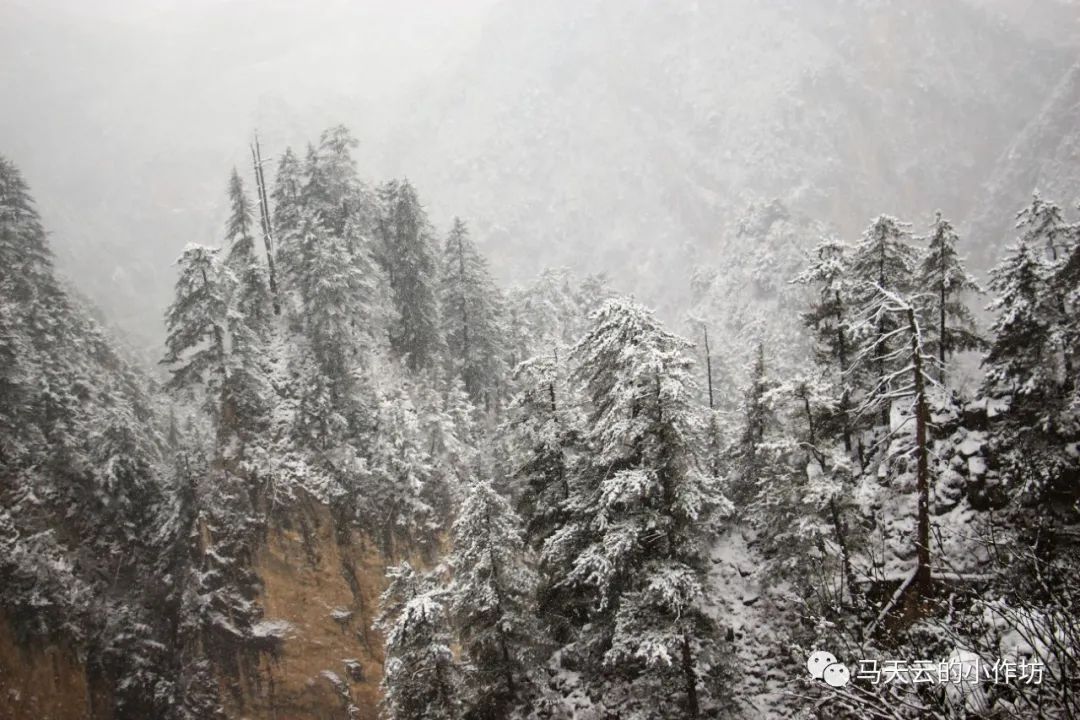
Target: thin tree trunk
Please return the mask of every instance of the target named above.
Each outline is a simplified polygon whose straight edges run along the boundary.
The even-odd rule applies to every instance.
[[[946,302],[947,298],[945,276],[945,252],[944,243],[942,240],[941,244],[940,271],[941,275],[940,279],[939,298],[939,343],[940,381],[944,387],[945,379],[946,345]]]
[[[846,340],[843,325],[843,307],[839,290],[836,290],[835,295],[836,302],[837,348],[842,390],[840,402],[840,409],[842,414],[843,436],[845,451],[850,454],[852,447],[850,420],[850,400],[846,375],[848,370]]]
[[[846,539],[846,530],[834,498],[830,496],[829,503],[830,512],[833,525],[835,538],[841,554],[843,577],[849,588],[849,594],[853,599],[856,595],[857,587]],[[806,415],[808,427],[808,438],[813,454],[823,475],[828,472],[824,456],[817,450],[816,441],[816,431],[808,395],[803,393],[804,411]],[[840,594],[841,602],[843,598],[843,585]]]
[[[276,315],[280,314],[280,305],[277,288],[271,218],[262,165],[261,150],[256,133],[251,149],[257,188],[257,195],[259,207],[261,224],[268,267],[268,278],[274,313]]]
[[[921,595],[926,595],[930,592],[931,578],[929,537],[930,533],[929,506],[929,476],[927,438],[928,411],[925,393],[925,383],[922,357],[919,345],[918,330],[913,309],[908,308],[907,312],[911,335],[911,347],[914,377],[916,425],[917,493],[917,534],[916,543],[917,557],[916,586]]]
[[[694,719],[698,718],[700,714],[700,709],[696,681],[695,665],[690,645],[689,635],[684,635],[682,645],[682,670],[685,682],[687,699],[687,717]]]
[[[459,277],[461,296],[462,344],[462,367],[467,390],[471,394],[478,392],[479,388],[468,387],[473,384],[471,371],[468,366],[470,352],[468,312],[465,285],[465,266],[463,242],[464,238],[459,234],[458,241]]]
[[[711,355],[710,351],[707,326],[703,325],[705,357],[706,362],[709,404],[710,409],[714,409],[714,398],[711,359]]]

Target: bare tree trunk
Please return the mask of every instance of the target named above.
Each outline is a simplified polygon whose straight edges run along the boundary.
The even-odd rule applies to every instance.
[[[467,391],[471,394],[477,393],[479,389],[475,387],[470,387],[474,382],[469,364],[470,349],[469,332],[469,324],[467,302],[465,287],[465,264],[463,243],[465,239],[459,235],[457,252],[459,264],[459,279],[461,292],[462,350],[462,367]]]
[[[947,300],[945,277],[945,251],[944,242],[941,243],[940,271],[941,275],[940,279],[939,296],[939,343],[940,381],[944,386],[945,380],[946,342],[946,298]]]
[[[256,133],[251,149],[256,183],[261,225],[266,253],[268,268],[268,278],[273,307],[275,315],[280,314],[280,305],[277,288],[271,217],[262,164],[261,150]]]
[[[846,538],[846,528],[840,516],[839,510],[834,497],[829,498],[829,507],[836,541],[841,553],[843,580],[847,582],[849,595],[854,599],[857,592],[857,586]],[[828,472],[824,456],[818,450],[816,444],[816,429],[808,395],[804,393],[802,397],[808,426],[808,438],[812,453],[818,464],[823,475]],[[841,588],[840,598],[842,603],[843,595],[843,587]]]
[[[693,658],[690,646],[689,636],[685,635],[683,639],[682,648],[682,669],[686,686],[687,702],[687,718],[695,719],[700,716],[700,709],[696,683],[696,675]]]
[[[842,391],[840,402],[840,408],[842,415],[844,447],[846,452],[850,453],[852,449],[850,418],[850,398],[845,377],[848,370],[846,339],[843,326],[843,308],[839,290],[835,292],[836,306],[837,340],[838,363],[839,362]]]
[[[705,357],[706,361],[707,377],[709,401],[709,408],[713,410],[714,406],[713,380],[712,376],[711,355],[709,345],[707,326],[703,325]]]
[[[927,436],[928,412],[925,391],[925,382],[923,364],[914,310],[909,307],[907,312],[911,335],[911,347],[914,377],[916,425],[917,495],[917,533],[916,544],[917,554],[916,587],[921,595],[929,594],[931,583],[930,553],[929,540],[930,531],[929,508],[929,478]]]

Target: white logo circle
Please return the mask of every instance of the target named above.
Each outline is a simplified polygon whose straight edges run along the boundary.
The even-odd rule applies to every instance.
[[[847,685],[850,680],[850,671],[844,664],[837,662],[826,667],[824,671],[822,679],[829,685],[835,688],[839,688]]]
[[[812,653],[809,657],[806,665],[809,672],[815,679],[823,679],[825,669],[829,666],[837,663],[836,657],[828,652],[819,650]]]

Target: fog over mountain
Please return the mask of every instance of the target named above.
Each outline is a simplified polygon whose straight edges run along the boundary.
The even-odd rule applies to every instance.
[[[325,2],[308,7],[286,2],[108,2],[91,8],[75,2],[14,0],[0,9],[0,92],[7,101],[0,128],[12,158],[24,167],[49,215],[62,270],[117,324],[149,348],[160,336],[160,319],[173,277],[169,264],[188,241],[211,241],[224,214],[221,192],[229,164],[247,169],[247,143],[256,128],[271,157],[332,122],[345,122],[360,139],[360,173],[371,182],[393,174],[410,176],[442,228],[454,213],[468,218],[502,278],[520,281],[539,266],[567,264],[612,274],[622,287],[675,312],[685,304],[687,268],[722,254],[741,212],[753,200],[775,198],[851,236],[876,212],[887,211],[925,225],[936,208],[962,223],[999,188],[994,175],[1024,173],[1024,186],[1057,139],[1024,140],[1032,134],[1070,131],[1040,117],[1056,110],[1053,99],[1078,51],[1074,2],[1009,2],[728,1],[712,3],[587,2]],[[999,227],[972,242],[999,247]],[[1018,143],[1027,143],[1024,156],[1006,160]]]
[[[101,0],[4,0],[0,14],[0,720],[756,720],[1075,719],[1080,684],[1080,0]]]

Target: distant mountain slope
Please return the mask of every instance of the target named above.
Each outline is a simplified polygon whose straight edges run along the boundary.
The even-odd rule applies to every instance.
[[[535,4],[510,0],[498,7],[469,63],[415,100],[412,114],[386,151],[389,170],[409,173],[432,202],[437,220],[451,210],[473,218],[498,266],[509,276],[528,273],[539,264],[572,264],[624,274],[623,285],[667,304],[682,294],[683,279],[700,254],[722,254],[732,210],[757,197],[779,197],[796,210],[855,233],[874,212],[886,211],[920,220],[939,207],[957,217],[967,213],[971,196],[1006,143],[1022,127],[1065,65],[1062,51],[1046,48],[961,0],[880,1],[809,0],[763,3],[741,0],[695,4],[600,0]]]
[[[1013,213],[1027,204],[1034,190],[1038,190],[1044,198],[1053,200],[1062,206],[1075,207],[1080,200],[1080,61],[1062,78],[1046,102],[1000,157],[980,199],[972,214],[970,223],[973,246],[981,250],[976,259],[984,269],[996,262],[1001,249],[1015,238]]]

